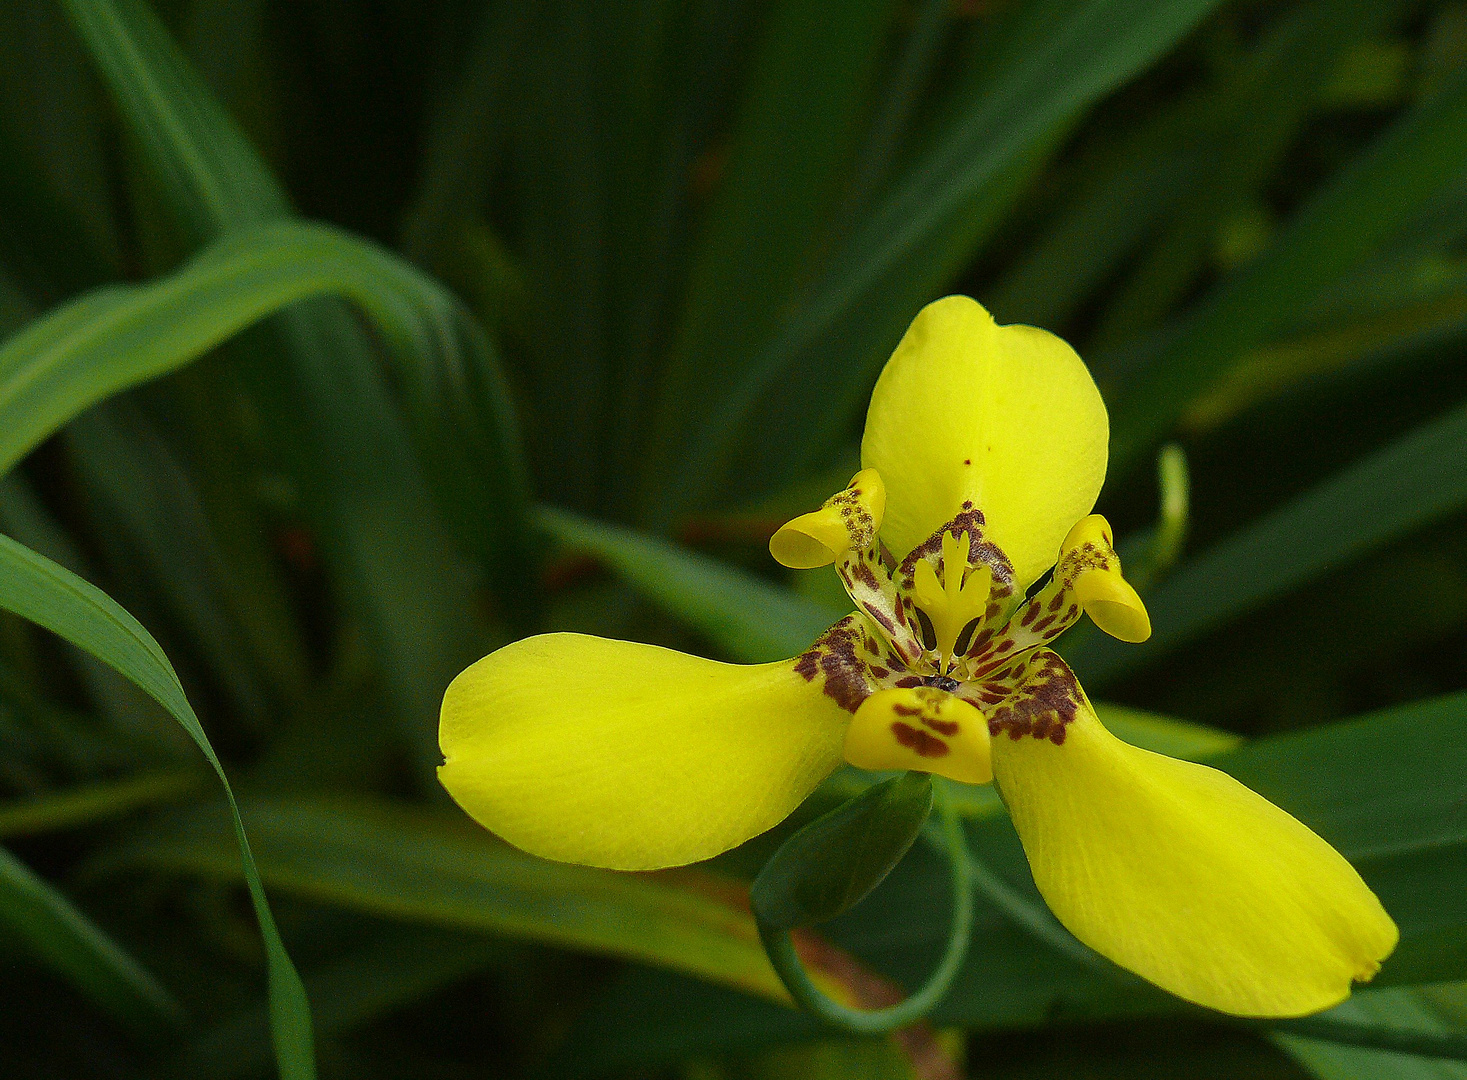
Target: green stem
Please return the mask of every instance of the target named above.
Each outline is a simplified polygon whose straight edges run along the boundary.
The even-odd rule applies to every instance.
[[[994,871],[968,847],[969,877],[971,888],[997,910],[1038,941],[1081,966],[1114,975],[1119,973],[1115,967],[1069,933],[1043,905],[1034,902]],[[923,828],[922,839],[932,848],[943,852],[948,844],[946,838],[928,822]],[[934,790],[941,790],[945,781],[934,781]]]
[[[933,975],[921,989],[897,1005],[878,1010],[855,1009],[836,1002],[814,985],[797,955],[789,931],[772,926],[756,916],[761,937],[772,965],[796,1003],[832,1025],[856,1034],[880,1034],[908,1026],[925,1016],[946,994],[963,963],[970,940],[974,907],[970,857],[960,820],[941,785],[934,785],[934,797],[942,818],[953,891],[953,910],[947,949]]]

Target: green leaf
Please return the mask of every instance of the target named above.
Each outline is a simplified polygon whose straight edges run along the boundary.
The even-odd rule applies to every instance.
[[[525,949],[496,937],[410,924],[389,924],[341,956],[303,972],[302,978],[315,1008],[316,1030],[323,1039],[338,1035],[400,1010],[491,964],[527,959],[515,954]],[[178,1075],[204,1075],[217,1079],[258,1073],[269,1061],[269,1032],[267,1012],[262,1007],[237,1014],[196,1037],[177,1060]]]
[[[438,470],[439,505],[435,506],[370,342],[355,318],[341,304],[321,299],[284,314],[236,351],[240,377],[270,450],[299,484],[338,602],[362,620],[381,654],[383,681],[427,781],[436,757],[431,724],[444,684],[479,651],[470,581],[446,533],[442,515],[457,512],[458,526],[484,508],[475,504],[488,475],[472,476],[461,498],[441,499],[458,478]],[[164,208],[188,243],[197,246],[226,233],[289,216],[289,200],[266,166],[186,61],[144,0],[66,0],[66,11],[103,76],[148,173],[163,194]],[[410,410],[422,410],[425,391],[436,400],[456,400],[455,385],[467,390],[476,410],[498,408],[493,388],[479,401],[487,373],[467,365],[433,371],[433,382],[408,382]],[[521,611],[533,597],[522,585],[526,551],[509,542],[485,564],[508,612]],[[472,552],[499,539],[525,536],[524,505],[510,500],[467,537]],[[452,438],[462,435],[468,457],[487,440],[505,439],[517,459],[518,445],[510,430],[495,424],[493,430],[439,428],[435,444],[449,462],[460,460]],[[516,485],[515,470],[500,479]]]
[[[1467,325],[1467,272],[1453,265],[1444,266],[1435,260],[1421,259],[1407,263],[1394,259],[1349,286],[1305,328],[1240,357],[1217,377],[1210,388],[1192,400],[1179,420],[1188,433],[1207,433],[1249,408],[1296,387],[1310,377],[1338,374],[1367,359],[1390,357],[1417,345],[1459,337]]]
[[[1419,1032],[1430,1035],[1460,1034],[1467,1022],[1467,997],[1460,983],[1433,987],[1392,988],[1357,992],[1351,999],[1324,1014],[1324,1018],[1371,1025],[1394,1031]],[[1321,1080],[1467,1080],[1467,1064],[1361,1048],[1281,1033],[1272,1035],[1273,1041]]]
[[[34,834],[78,827],[123,816],[156,804],[177,801],[197,794],[205,781],[198,772],[175,771],[147,773],[118,780],[106,780],[44,794],[28,800],[0,802],[0,837]]]
[[[716,191],[691,268],[682,322],[664,372],[652,441],[665,452],[700,440],[698,402],[721,400],[738,381],[738,368],[728,357],[753,355],[779,332],[787,311],[811,273],[859,142],[857,122],[866,106],[877,61],[895,5],[889,0],[863,0],[845,4],[837,20],[821,0],[778,0],[768,19],[739,110],[725,174]],[[653,468],[682,469],[682,461],[654,462]],[[660,500],[655,488],[645,494]]]
[[[623,578],[741,662],[761,663],[795,656],[847,611],[830,608],[713,559],[650,536],[608,524],[591,521],[560,509],[540,508],[538,519],[542,527],[563,544],[592,554]]]
[[[60,893],[4,849],[0,847],[0,919],[11,926],[46,965],[65,976],[98,1005],[141,1038],[152,1040],[177,1029],[183,1021],[182,1009],[154,977]]]
[[[881,202],[822,264],[826,268],[772,338],[757,342],[757,350],[734,359],[720,354],[717,371],[707,370],[663,407],[685,411],[682,439],[665,443],[654,497],[662,504],[648,511],[665,521],[705,501],[714,485],[724,480],[741,438],[755,439],[749,428],[757,415],[763,452],[776,460],[809,441],[806,427],[833,413],[844,424],[852,396],[860,394],[915,311],[901,279],[925,261],[954,272],[972,249],[948,250],[954,231],[974,237],[957,219],[984,221],[1020,188],[1008,186],[1041,147],[1090,104],[1134,74],[1186,33],[1216,0],[1155,4],[1137,0],[1091,0],[1023,10],[1011,53],[988,58],[970,94],[917,160],[892,182]],[[859,311],[861,324],[880,327],[860,350],[843,347],[844,335],[835,328]],[[773,399],[794,413],[793,421],[772,426],[759,409]],[[834,409],[821,387],[835,387],[844,408]],[[987,208],[974,205],[985,192],[994,200]],[[942,288],[943,278],[928,278],[928,289]]]
[[[1298,136],[1298,130],[1315,103],[1319,87],[1338,70],[1340,54],[1386,22],[1398,6],[1390,0],[1316,0],[1286,14],[1273,25],[1240,71],[1209,96],[1208,110],[1187,142],[1197,145],[1192,158],[1192,173],[1160,236],[1155,239],[1108,305],[1092,346],[1098,349],[1152,330],[1194,286],[1213,258],[1219,224],[1248,203]]]
[[[359,305],[389,345],[424,454],[434,462],[445,500],[458,507],[465,532],[478,532],[482,548],[498,559],[526,546],[512,532],[518,508],[527,505],[527,477],[517,453],[514,416],[492,352],[476,325],[450,293],[388,252],[324,225],[282,222],[239,231],[205,249],[172,275],[144,285],[111,286],[88,293],[34,321],[0,346],[0,469],[8,469],[67,420],[114,393],[179,368],[259,320],[307,297],[340,294]]]
[[[244,876],[265,944],[269,976],[272,1029],[283,1080],[311,1080],[315,1073],[310,1011],[300,980],[276,928],[226,774],[165,655],[149,633],[109,597],[77,576],[9,539],[0,535],[0,606],[57,634],[100,659],[130,679],[169,712],[195,742],[217,774],[225,790]]]
[[[144,156],[153,166],[169,207],[177,214],[192,244],[204,243],[222,232],[290,215],[289,201],[255,151],[189,65],[144,0],[62,0],[63,6],[141,145]]]
[[[1188,562],[1146,599],[1155,633],[1143,645],[1124,645],[1094,634],[1067,655],[1087,685],[1100,685],[1139,668],[1218,625],[1467,504],[1467,407],[1459,407],[1350,467]]]
[[[409,921],[497,933],[655,963],[779,1001],[784,995],[762,951],[752,918],[736,904],[737,887],[678,871],[659,875],[627,874],[541,860],[515,850],[452,812],[437,812],[381,800],[259,798],[248,801],[246,817],[265,880],[275,889],[326,903]],[[114,861],[228,879],[239,876],[239,864],[211,824],[219,819],[215,807],[173,816],[117,850]]]
[[[95,516],[104,522],[99,540],[104,552],[123,550],[108,561],[128,568],[126,587],[139,591],[145,584],[158,594],[186,640],[219,681],[234,710],[258,729],[274,701],[243,629],[228,604],[224,584],[230,574],[220,546],[204,517],[195,486],[153,424],[132,402],[122,398],[78,414],[67,427],[66,442],[79,479]]]
[[[911,847],[928,816],[933,802],[932,780],[929,774],[907,773],[875,785],[795,832],[774,852],[754,882],[749,898],[757,916],[778,929],[788,930],[825,922],[850,909],[886,878]]]
[[[1181,332],[1111,398],[1111,471],[1119,475],[1134,465],[1171,426],[1194,395],[1206,389],[1238,357],[1269,340],[1299,308],[1313,301],[1324,289],[1373,254],[1430,201],[1458,179],[1467,162],[1467,74],[1401,118],[1307,202],[1272,247],[1244,271],[1220,285]]]

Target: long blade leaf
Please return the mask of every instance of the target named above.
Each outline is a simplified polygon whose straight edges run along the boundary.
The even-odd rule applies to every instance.
[[[1467,504],[1467,407],[1459,407],[1372,455],[1225,540],[1182,567],[1147,599],[1155,634],[1143,645],[1123,645],[1103,635],[1090,635],[1068,655],[1087,684],[1098,685],[1133,671],[1227,620],[1345,564],[1387,542]]]
[[[1174,422],[1193,395],[1207,388],[1227,366],[1252,348],[1263,344],[1301,307],[1374,252],[1467,169],[1467,76],[1465,72],[1446,88],[1401,118],[1306,204],[1274,246],[1244,273],[1223,283],[1181,333],[1148,364],[1145,372],[1123,386],[1111,404],[1111,467],[1117,474],[1133,466]]]
[[[265,878],[276,888],[327,903],[427,924],[494,932],[661,964],[771,999],[786,999],[767,961],[738,886],[682,871],[648,875],[619,873],[537,859],[504,844],[453,813],[431,811],[380,800],[260,798],[248,801],[246,815]],[[238,862],[218,840],[217,811],[204,807],[163,823],[115,853],[118,861],[229,878],[239,874]]]
[[[158,702],[186,731],[214,769],[225,792],[247,886],[266,948],[271,1007],[271,1020],[282,1080],[312,1080],[315,1074],[311,1015],[303,986],[276,927],[227,776],[164,653],[147,630],[104,593],[77,576],[5,536],[0,536],[0,606],[61,636],[116,669]]]
[[[62,973],[106,1011],[144,1038],[153,1038],[178,1027],[183,1017],[179,1006],[153,976],[59,892],[8,851],[0,847],[0,915],[49,966]]]
[[[388,344],[410,403],[415,434],[435,468],[446,498],[451,493],[465,520],[499,558],[523,548],[523,542],[504,531],[528,500],[526,475],[517,454],[513,414],[493,355],[473,320],[444,288],[384,250],[327,226],[281,222],[242,230],[210,246],[174,274],[145,285],[104,287],[69,303],[28,325],[0,347],[0,469],[7,469],[71,417],[112,394],[182,366],[262,318],[308,297],[339,294],[360,306]]]

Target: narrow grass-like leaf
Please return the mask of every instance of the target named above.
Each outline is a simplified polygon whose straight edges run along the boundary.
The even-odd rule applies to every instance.
[[[478,651],[469,581],[443,528],[442,516],[473,504],[482,475],[459,497],[435,507],[407,440],[373,348],[358,322],[340,303],[323,299],[282,315],[238,353],[242,380],[271,448],[299,484],[337,596],[363,622],[383,655],[383,681],[427,781],[435,755],[431,723],[444,683]],[[289,216],[289,200],[262,160],[208,91],[144,0],[68,0],[66,11],[96,63],[177,228],[195,246],[229,232]],[[531,599],[523,587],[524,552],[503,544],[485,566],[511,612]],[[497,506],[491,536],[524,536],[523,504]],[[473,383],[484,373],[460,368],[436,373],[447,382]],[[482,441],[480,429],[464,432],[468,445]],[[454,432],[442,429],[438,438],[450,442]]]
[[[181,1026],[183,1010],[153,976],[59,892],[7,851],[0,847],[0,919],[21,937],[44,963],[70,980],[86,995],[135,1034],[150,1041]]]
[[[1254,196],[1289,146],[1316,100],[1319,87],[1338,70],[1340,53],[1384,23],[1397,6],[1392,0],[1315,0],[1283,15],[1256,48],[1250,62],[1211,97],[1201,137],[1195,136],[1194,172],[1161,234],[1152,242],[1109,303],[1091,344],[1096,350],[1150,331],[1192,289],[1214,253],[1218,226]]]
[[[654,537],[604,523],[595,522],[556,508],[541,508],[539,524],[564,545],[593,555],[646,595],[701,632],[739,662],[760,663],[794,656],[808,647],[815,637],[847,613],[845,609],[830,608],[721,562]]]
[[[512,533],[516,507],[526,505],[528,482],[517,454],[513,414],[492,353],[473,320],[443,288],[380,248],[325,226],[283,222],[240,231],[206,249],[174,274],[147,285],[110,286],[85,295],[31,324],[0,346],[0,468],[7,468],[74,415],[113,393],[180,367],[264,317],[306,297],[341,294],[358,304],[388,341],[425,455],[435,462],[445,498],[459,508],[465,531],[477,531],[486,550],[502,556],[525,547]]]
[[[164,189],[169,207],[177,214],[193,243],[202,243],[224,231],[290,215],[289,202],[252,147],[188,65],[144,0],[62,0],[64,8],[121,107]]]
[[[1467,1023],[1467,996],[1461,983],[1441,986],[1367,990],[1324,1014],[1324,1018],[1377,1026],[1392,1031],[1418,1032],[1430,1035],[1460,1034]],[[1276,1032],[1271,1039],[1320,1080],[1467,1080],[1467,1063],[1449,1062],[1399,1053],[1382,1052]]]
[[[881,361],[881,349],[825,349],[794,374],[791,370],[817,340],[841,341],[833,328],[860,308],[862,322],[880,319],[888,348],[914,311],[887,311],[876,295],[894,272],[920,251],[943,251],[958,213],[968,207],[978,192],[1016,169],[1054,131],[1169,47],[1212,7],[1216,0],[1193,0],[1161,5],[1134,0],[1094,0],[1066,6],[1062,18],[1033,27],[1031,46],[979,87],[915,164],[895,180],[879,205],[825,262],[828,269],[774,336],[757,343],[758,349],[736,365],[720,354],[718,367],[687,383],[709,405],[699,409],[688,392],[663,404],[687,413],[677,437],[664,437],[655,516],[665,520],[701,502],[714,484],[721,482],[760,399],[782,379],[789,381],[781,396],[804,395],[803,417],[828,408],[828,395],[816,391],[825,382],[844,388],[863,382]],[[773,434],[761,428],[761,440]]]
[[[315,1072],[310,1010],[298,975],[281,939],[263,889],[228,779],[166,656],[146,629],[106,595],[77,576],[9,539],[0,535],[0,606],[61,636],[126,675],[173,716],[195,742],[218,776],[227,798],[241,865],[266,949],[270,989],[272,1030],[283,1080],[311,1080]]]
[[[1155,631],[1147,644],[1122,646],[1096,634],[1080,643],[1069,658],[1087,684],[1098,685],[1141,667],[1225,621],[1287,592],[1467,503],[1467,407],[1459,407],[1371,455],[1201,554],[1163,583],[1146,601]]]
[[[1395,264],[1374,281],[1381,287],[1369,296],[1349,296],[1357,302],[1349,313],[1333,312],[1334,317],[1242,356],[1222,373],[1209,389],[1193,399],[1180,418],[1183,428],[1193,433],[1210,431],[1252,406],[1287,391],[1314,377],[1333,375],[1371,357],[1389,356],[1422,343],[1453,340],[1467,328],[1467,271]],[[1381,304],[1381,295],[1394,283],[1398,294],[1400,278],[1418,279],[1430,271],[1430,280],[1402,296],[1390,296],[1391,303]]]
[[[752,355],[777,334],[800,284],[814,270],[815,245],[829,225],[844,175],[855,158],[858,135],[857,120],[866,105],[875,66],[894,7],[890,0],[860,0],[846,5],[835,21],[821,0],[778,0],[768,18],[736,125],[725,176],[719,184],[692,267],[682,324],[660,388],[654,444],[665,449],[685,444],[702,412],[688,406],[701,401],[718,401],[737,380],[738,369],[727,357]]]
[[[26,835],[79,827],[124,816],[143,808],[182,800],[199,792],[205,780],[199,772],[174,771],[144,773],[124,779],[100,781],[75,788],[54,791],[29,800],[0,802],[0,837]]]
[[[1237,357],[1266,342],[1289,317],[1337,279],[1375,252],[1467,168],[1467,77],[1467,72],[1403,117],[1309,201],[1275,243],[1255,264],[1220,286],[1190,323],[1111,399],[1111,469],[1118,474],[1131,467],[1174,422],[1193,395],[1205,390]]]
[[[121,738],[131,747],[147,747],[150,759],[175,763],[193,760],[195,751],[187,736],[158,705],[126,678],[84,650],[67,645],[65,651],[92,709],[106,721],[105,739]],[[97,575],[88,558],[41,501],[24,475],[15,469],[0,477],[0,529],[22,544],[86,579]]]
[[[304,800],[249,799],[246,816],[265,880],[274,888],[323,902],[405,920],[516,936],[659,964],[776,1000],[785,998],[765,957],[740,887],[685,871],[632,875],[536,859],[502,843],[453,812],[436,812],[380,800]],[[216,809],[201,807],[142,833],[115,854],[120,862],[232,879],[239,875],[239,863],[209,825],[220,820]]]
[[[522,958],[514,954],[526,948],[493,936],[414,924],[392,924],[342,956],[303,973],[302,978],[315,1007],[316,1031],[325,1040],[412,1004],[492,963]],[[217,1079],[258,1073],[269,1059],[269,1019],[264,1009],[250,1009],[202,1033],[178,1058],[178,1073],[186,1075],[201,1073]]]
[[[222,583],[229,574],[222,553],[203,515],[198,496],[185,470],[144,414],[127,400],[114,400],[76,416],[67,429],[66,441],[82,485],[101,514],[105,513],[114,526],[103,529],[102,546],[124,542],[138,565],[129,566],[128,583],[135,588],[145,582],[159,592],[184,637],[218,679],[231,704],[248,723],[259,727],[272,703],[271,694],[253,657],[244,633],[225,602]]]

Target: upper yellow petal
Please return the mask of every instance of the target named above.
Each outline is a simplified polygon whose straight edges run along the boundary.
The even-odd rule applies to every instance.
[[[1090,947],[1184,999],[1228,1013],[1264,1017],[1297,1016],[1330,1007],[1349,996],[1352,980],[1369,980],[1398,941],[1397,927],[1349,863],[1303,824],[1218,770],[1152,753],[1121,742],[1104,729],[1084,699],[1059,744],[1046,738],[995,736],[992,751],[995,776],[1024,845],[1037,886],[1061,922]]]
[[[1017,586],[1022,589],[1053,565],[1066,531],[1091,510],[1105,477],[1109,425],[1101,397],[1084,363],[1064,341],[1045,331],[1024,325],[998,326],[977,301],[954,295],[928,305],[916,317],[887,364],[873,392],[862,447],[863,467],[878,469],[888,488],[882,537],[899,559],[955,516],[969,499],[986,517],[985,535],[1013,561]]]
[[[480,660],[458,676],[445,693],[438,735],[445,760],[438,778],[459,804],[479,822],[532,855],[623,870],[645,870],[685,864],[714,856],[768,829],[786,817],[841,761],[843,736],[851,715],[794,670],[794,660],[754,666],[724,664],[653,646],[572,634],[548,634],[519,641]]]

